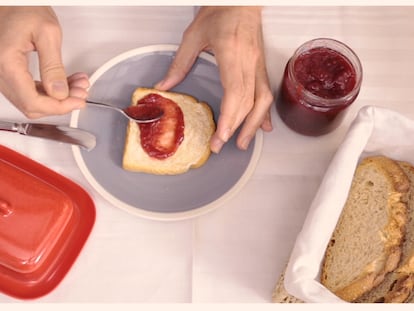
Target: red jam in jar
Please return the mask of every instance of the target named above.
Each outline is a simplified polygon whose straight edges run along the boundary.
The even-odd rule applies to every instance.
[[[338,126],[347,107],[353,103],[359,92],[362,80],[362,67],[357,55],[348,47],[337,40],[321,38],[309,41],[298,48],[286,65],[280,92],[276,102],[276,107],[279,115],[286,125],[300,134],[311,136],[317,136],[329,133]]]

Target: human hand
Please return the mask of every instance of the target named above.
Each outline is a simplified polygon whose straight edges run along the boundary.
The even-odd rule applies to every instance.
[[[84,73],[77,73],[67,77],[62,63],[61,52],[61,29],[57,18],[51,7],[0,7],[0,92],[28,118],[37,118],[49,115],[57,115],[64,114],[84,106],[89,84],[88,76]],[[39,66],[41,81],[35,81],[29,71],[28,55],[36,50],[39,58]]]
[[[265,62],[261,20],[261,8],[253,7],[202,7],[193,21],[184,32],[182,41],[174,59],[164,79],[156,84],[155,88],[162,90],[167,90],[173,87],[183,80],[191,68],[200,52],[204,50],[212,52],[215,56],[220,73],[220,77],[224,92],[216,131],[211,140],[211,150],[217,154],[240,125],[244,122],[237,138],[237,146],[245,151],[260,126],[264,131],[272,131],[272,126],[270,115],[270,107],[273,101],[273,97],[268,80]]]

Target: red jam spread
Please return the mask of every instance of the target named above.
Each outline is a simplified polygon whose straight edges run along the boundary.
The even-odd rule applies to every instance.
[[[159,120],[151,123],[139,123],[140,133],[141,146],[149,156],[159,159],[164,159],[169,157],[175,153],[184,138],[184,118],[182,110],[177,103],[158,94],[152,93],[147,95],[138,101],[137,105],[141,105],[145,104],[150,110],[151,108],[159,110],[161,108],[163,115]]]
[[[297,58],[294,64],[294,70],[297,81],[307,90],[320,97],[328,99],[334,99],[342,97],[348,94],[354,87],[356,83],[356,75],[355,70],[347,59],[341,54],[331,49],[319,47],[302,54]]]
[[[338,51],[323,46],[309,49],[296,56],[291,58],[286,66],[281,88],[276,104],[278,113],[285,124],[297,132],[305,135],[316,136],[325,134],[336,128],[339,124],[343,116],[342,113],[355,99],[359,90],[355,92],[357,84],[357,74],[356,70],[350,61]]]
[[[155,108],[153,104],[148,105],[144,104],[140,104],[140,105],[129,106],[124,110],[127,115],[135,119],[146,120],[151,120],[160,117],[158,116],[164,112],[157,106]]]

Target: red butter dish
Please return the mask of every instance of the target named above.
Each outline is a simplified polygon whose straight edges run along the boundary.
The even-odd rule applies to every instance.
[[[95,207],[93,201],[86,191],[72,181],[19,153],[0,145],[0,291],[8,295],[22,299],[33,299],[47,294],[57,286],[67,273],[82,249],[91,231],[95,221]]]

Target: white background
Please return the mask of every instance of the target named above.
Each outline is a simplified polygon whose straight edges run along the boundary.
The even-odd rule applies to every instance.
[[[362,6],[351,7],[329,6],[322,7],[284,6],[265,7],[263,13],[264,33],[269,77],[276,96],[285,63],[297,47],[307,40],[319,37],[333,37],[351,46],[361,59],[364,70],[364,79],[359,97],[349,110],[342,124],[334,133],[318,138],[310,138],[296,134],[284,126],[272,106],[272,115],[275,128],[272,133],[265,133],[263,151],[254,175],[237,196],[218,209],[201,217],[177,222],[161,222],[139,218],[108,204],[88,183],[75,163],[70,146],[26,137],[12,133],[0,132],[0,143],[28,156],[78,183],[90,193],[96,203],[97,219],[93,231],[82,253],[65,278],[54,291],[33,302],[154,303],[270,303],[273,289],[288,259],[297,234],[300,230],[307,211],[327,167],[355,115],[362,106],[371,105],[389,107],[414,119],[413,85],[414,77],[414,7]],[[67,72],[84,71],[91,74],[104,63],[118,54],[137,47],[155,44],[179,44],[183,31],[192,19],[194,11],[192,6],[83,7],[55,7],[63,29],[63,54]],[[0,116],[5,119],[26,120],[5,98],[0,96]],[[39,121],[68,124],[70,116],[45,118]],[[0,302],[18,302],[20,301],[0,294]]]

